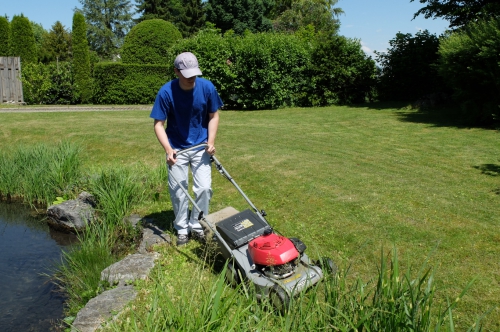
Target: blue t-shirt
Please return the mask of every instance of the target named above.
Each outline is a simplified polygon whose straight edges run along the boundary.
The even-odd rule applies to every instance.
[[[224,105],[213,84],[208,80],[197,76],[195,83],[195,87],[189,91],[185,91],[180,88],[179,80],[175,79],[167,83],[161,87],[158,93],[150,115],[151,118],[167,122],[166,132],[171,146],[175,149],[184,149],[199,144],[207,142],[208,138],[208,113],[214,113]]]

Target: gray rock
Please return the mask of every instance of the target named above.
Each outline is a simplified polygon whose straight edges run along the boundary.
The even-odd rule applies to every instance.
[[[142,279],[142,280],[147,278],[150,270],[154,267],[154,261],[159,257],[159,253],[153,253],[151,254],[133,254],[126,257],[120,261],[109,266],[101,272],[101,280],[107,281],[112,285],[116,284],[123,285],[131,283],[135,280]]]
[[[164,233],[161,229],[156,226],[152,224],[147,223],[143,229],[142,233],[142,240],[137,251],[141,254],[145,254],[151,251],[153,245],[158,244],[166,243],[171,244],[171,239],[169,234]]]
[[[94,208],[98,205],[97,204],[95,197],[91,194],[87,192],[83,191],[78,196],[78,200],[88,204]]]
[[[59,204],[50,206],[47,211],[48,221],[49,225],[58,230],[66,232],[74,232],[83,230],[86,226],[94,217],[93,196],[85,192],[79,195],[83,198],[81,199],[69,200]]]
[[[108,290],[89,301],[84,308],[79,311],[74,322],[73,323],[71,331],[74,332],[92,332],[99,328],[104,323],[117,312],[121,312],[125,305],[136,297],[137,293],[133,286],[125,286]]]

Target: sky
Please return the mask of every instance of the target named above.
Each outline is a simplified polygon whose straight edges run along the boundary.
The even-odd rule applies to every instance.
[[[341,23],[340,34],[350,38],[359,39],[364,51],[368,54],[373,56],[373,50],[384,51],[389,47],[389,41],[395,37],[398,32],[414,34],[419,31],[427,29],[432,34],[440,35],[448,26],[448,22],[440,19],[426,19],[421,15],[413,21],[413,16],[423,5],[417,0],[413,2],[409,0],[338,0],[337,6],[343,9],[345,13],[339,17]],[[71,31],[74,9],[83,7],[78,0],[17,0],[15,1],[4,1],[0,7],[0,15],[7,15],[11,21],[13,16],[22,14],[31,21],[41,24],[46,30],[50,30],[56,21],[60,21],[67,29]]]

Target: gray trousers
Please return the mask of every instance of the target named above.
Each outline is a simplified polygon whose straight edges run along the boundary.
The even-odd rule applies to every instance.
[[[211,168],[210,155],[204,149],[197,151],[189,151],[177,156],[177,162],[172,166],[168,167],[169,173],[169,190],[174,211],[175,216],[174,227],[179,235],[183,234],[187,235],[191,231],[202,231],[202,228],[198,221],[199,212],[194,206],[190,217],[189,215],[189,200],[176,182],[170,175],[172,173],[187,191],[189,184],[189,168],[191,168],[193,183],[192,189],[194,194],[194,199],[199,208],[203,211],[204,216],[208,215],[210,201],[212,196],[211,181]]]

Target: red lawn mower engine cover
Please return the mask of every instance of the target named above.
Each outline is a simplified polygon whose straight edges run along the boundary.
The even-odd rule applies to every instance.
[[[293,242],[288,238],[272,233],[267,235],[263,235],[256,238],[249,242],[248,247],[249,255],[255,264],[266,266],[277,266],[285,264],[297,258],[299,254]]]

